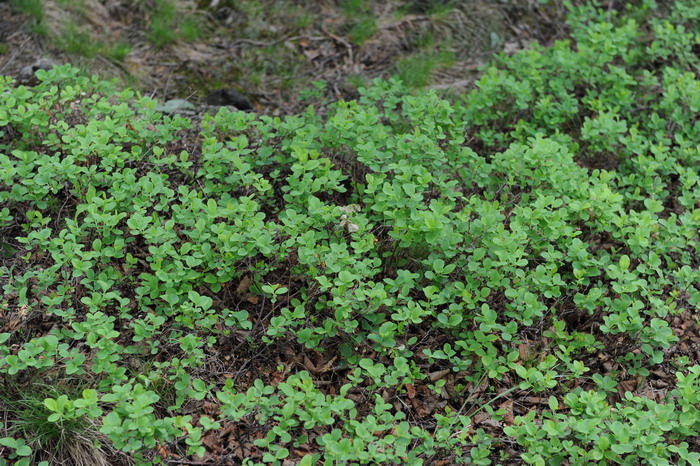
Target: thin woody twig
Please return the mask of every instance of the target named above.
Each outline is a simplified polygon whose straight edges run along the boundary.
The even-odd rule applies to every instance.
[[[237,47],[244,44],[256,46],[265,47],[279,44],[284,42],[304,39],[309,40],[324,40],[324,37],[300,35],[296,36],[288,37],[272,41],[262,41],[250,39],[243,38],[235,40],[231,44],[232,46]]]
[[[19,47],[13,54],[4,64],[0,69],[0,73],[2,73],[9,64],[23,51],[25,45],[29,39],[25,39]]]

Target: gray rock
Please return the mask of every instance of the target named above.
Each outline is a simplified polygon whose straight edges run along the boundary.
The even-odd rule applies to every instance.
[[[211,92],[206,98],[206,104],[214,106],[233,106],[240,110],[252,110],[253,107],[248,98],[236,90],[229,88],[222,88]]]
[[[156,107],[155,110],[159,112],[170,114],[174,113],[189,114],[197,108],[193,104],[183,99],[173,99],[167,101],[163,104]]]
[[[24,67],[21,70],[18,77],[20,82],[27,83],[36,81],[35,72],[40,69],[43,70],[50,70],[55,66],[59,66],[61,64],[49,58],[40,58],[32,64]]]
[[[60,63],[48,58],[41,58],[35,62],[33,66],[37,69],[49,70],[55,66],[60,66]]]

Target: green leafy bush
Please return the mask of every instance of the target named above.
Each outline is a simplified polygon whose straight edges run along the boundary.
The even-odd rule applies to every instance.
[[[571,40],[497,57],[471,93],[452,103],[431,92],[412,93],[398,81],[376,81],[357,101],[332,103],[323,118],[312,112],[280,118],[223,110],[198,122],[156,112],[157,102],[65,67],[36,72],[42,83],[30,89],[0,77],[0,229],[17,252],[2,262],[0,379],[18,390],[36,394],[36,380],[66,388],[38,405],[56,429],[98,429],[103,440],[141,464],[155,464],[163,454],[200,457],[215,453],[204,437],[225,427],[257,433],[239,446],[246,463],[428,463],[436,460],[480,464],[511,460],[532,464],[605,462],[699,464],[700,368],[694,354],[683,354],[683,328],[700,304],[700,176],[700,89],[698,56],[700,9],[691,2],[678,2],[662,17],[649,1],[622,14],[583,7],[571,9]],[[4,419],[0,455],[27,463],[40,459],[30,434],[17,428],[21,413],[10,396],[3,401]],[[675,389],[643,390],[664,374]]]

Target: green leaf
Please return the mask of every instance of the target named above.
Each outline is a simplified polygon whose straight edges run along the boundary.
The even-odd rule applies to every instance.
[[[619,261],[619,267],[623,270],[628,270],[630,265],[630,260],[629,256],[625,255],[622,255]]]
[[[57,411],[58,409],[57,401],[56,400],[51,398],[46,398],[43,403],[45,407],[51,411]]]
[[[15,450],[15,452],[18,456],[22,456],[26,457],[31,455],[32,453],[32,449],[27,445],[22,445]]]
[[[286,448],[280,448],[276,451],[275,456],[275,458],[278,459],[283,459],[288,457],[289,455],[289,450]]]
[[[0,438],[0,445],[1,445],[12,448],[16,448],[17,446],[17,440],[11,437],[3,437],[5,438]]]

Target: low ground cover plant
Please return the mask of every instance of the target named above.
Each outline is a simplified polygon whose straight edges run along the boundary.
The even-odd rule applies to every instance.
[[[355,101],[330,104],[323,118],[313,111],[281,118],[225,110],[197,121],[156,111],[157,102],[66,66],[36,72],[41,84],[30,88],[0,77],[0,229],[3,241],[0,352],[0,461],[24,464],[84,461],[87,452],[105,464],[158,464],[170,460],[268,464],[470,463],[585,464],[700,464],[700,368],[697,357],[697,310],[700,303],[700,79],[700,7],[688,0],[662,7],[648,0],[619,11],[571,6],[571,39],[497,58],[469,94],[450,102],[431,92],[410,92],[399,80],[377,81]]]

